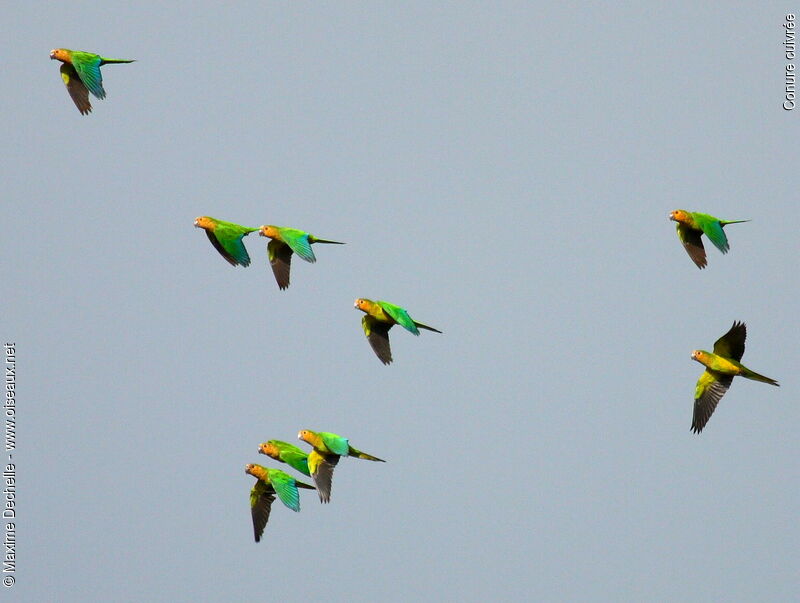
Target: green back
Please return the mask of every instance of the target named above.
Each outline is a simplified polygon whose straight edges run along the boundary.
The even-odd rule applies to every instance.
[[[308,465],[308,454],[298,447],[292,444],[286,442],[275,440],[268,441],[279,449],[280,460],[288,464],[296,470],[308,476],[311,475]]]

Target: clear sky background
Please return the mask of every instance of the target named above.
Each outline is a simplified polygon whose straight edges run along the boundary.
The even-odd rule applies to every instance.
[[[10,596],[23,600],[216,601],[600,600],[790,600],[799,592],[800,416],[798,409],[798,144],[800,109],[784,112],[784,16],[800,6],[782,2],[738,2],[715,8],[661,3],[403,2],[75,2],[64,5],[16,2],[4,9],[3,141],[2,334],[18,346],[18,573]],[[387,464],[343,459],[336,470],[330,506],[304,491],[299,515],[276,502],[261,544],[253,543],[246,462],[279,466],[257,452],[258,443],[273,438],[294,441],[300,428],[337,432]],[[349,244],[317,247],[317,264],[294,261],[291,289],[279,292],[269,269],[264,238],[249,236],[250,268],[230,268],[192,221],[203,214],[252,226],[268,223],[297,227]],[[690,433],[694,386],[703,368],[689,357],[694,348],[709,349],[736,319],[748,323],[746,365],[782,382],[779,388],[737,378],[701,436]],[[56,46],[138,61],[102,68],[107,97],[85,118],[75,109],[48,54]],[[365,340],[353,299],[362,296],[395,302],[445,334],[391,331],[395,364],[383,367]],[[727,227],[731,250],[725,257],[708,244],[708,269],[698,271],[680,245],[667,213],[678,207],[751,222]]]

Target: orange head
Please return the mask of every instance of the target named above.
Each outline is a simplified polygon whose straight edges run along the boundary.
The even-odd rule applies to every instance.
[[[694,350],[691,355],[691,358],[705,365],[704,361],[708,359],[708,353],[704,351],[700,350]]]
[[[298,434],[298,439],[299,439],[308,443],[311,443],[311,439],[313,438],[313,434],[314,433],[309,430],[301,430]]]
[[[270,442],[265,442],[259,445],[259,453],[269,456],[275,459],[279,459],[279,450],[275,445]]]
[[[372,301],[364,298],[359,298],[355,300],[354,305],[355,308],[363,311],[368,313],[373,303]]]
[[[669,215],[670,220],[682,223],[688,221],[689,216],[687,211],[679,209],[671,212]]]
[[[255,464],[247,464],[245,468],[245,473],[253,476],[264,481],[266,472],[265,468],[259,465]]]
[[[59,48],[51,50],[50,55],[51,60],[55,59],[60,61],[69,63],[71,60],[68,51],[65,49]]]
[[[271,225],[262,225],[259,230],[259,235],[262,236],[280,240],[280,235],[276,227]]]
[[[212,218],[205,216],[201,216],[196,218],[194,222],[194,226],[197,227],[202,228],[206,230],[213,231],[215,226],[214,220]]]

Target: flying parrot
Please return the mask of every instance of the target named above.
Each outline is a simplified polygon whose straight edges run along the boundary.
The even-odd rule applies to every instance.
[[[268,225],[263,225],[260,229],[260,235],[271,239],[267,247],[269,260],[276,280],[281,290],[288,288],[290,280],[291,255],[295,253],[304,260],[311,263],[317,262],[311,245],[315,243],[333,244],[342,245],[346,243],[336,241],[321,239],[307,232],[298,229]]]
[[[81,114],[85,115],[92,111],[92,107],[89,101],[89,91],[98,99],[104,99],[106,94],[102,84],[102,76],[100,67],[106,64],[135,62],[134,60],[112,59],[92,53],[59,48],[50,51],[50,58],[63,62],[60,70],[62,78],[72,99]]]
[[[711,215],[697,212],[689,212],[681,209],[670,212],[670,220],[677,222],[676,227],[678,236],[689,256],[701,270],[707,265],[705,250],[700,235],[705,234],[714,245],[724,254],[728,252],[729,246],[723,227],[730,224],[747,222],[751,220],[721,220]]]
[[[287,507],[296,512],[300,511],[299,488],[314,489],[314,487],[299,481],[281,470],[268,468],[255,464],[247,464],[244,472],[258,479],[250,493],[250,502],[255,541],[259,542],[269,518],[272,504],[276,494]]]
[[[729,331],[716,341],[712,353],[701,350],[694,350],[690,356],[707,368],[701,375],[696,385],[693,417],[691,429],[696,433],[700,433],[710,418],[720,400],[729,388],[735,375],[777,386],[778,382],[755,372],[742,365],[740,361],[745,350],[746,328],[744,323],[735,321]]]
[[[349,445],[348,439],[333,433],[325,432],[316,432],[308,430],[301,430],[298,434],[298,439],[306,442],[314,448],[308,457],[308,466],[316,485],[321,502],[328,503],[330,499],[333,471],[341,456],[350,456],[362,459],[380,462],[385,462],[384,460],[362,452]]]
[[[259,452],[281,462],[286,463],[298,471],[308,476],[311,476],[308,466],[308,454],[298,447],[289,443],[277,440],[270,440],[259,445]]]
[[[443,333],[437,329],[413,320],[405,309],[385,301],[374,301],[363,298],[357,298],[353,307],[367,313],[362,319],[362,326],[366,336],[373,350],[379,359],[386,365],[392,363],[392,358],[388,334],[389,330],[394,324],[398,324],[418,337],[420,328],[439,333]]]
[[[243,237],[259,229],[251,228],[205,216],[200,216],[194,222],[195,227],[203,228],[212,244],[225,260],[233,266],[240,265],[246,268],[250,263],[250,257],[242,241]]]

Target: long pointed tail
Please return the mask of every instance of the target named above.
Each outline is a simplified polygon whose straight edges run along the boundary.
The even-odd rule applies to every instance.
[[[384,460],[379,458],[360,451],[356,449],[351,446],[348,454],[357,458],[374,461],[383,462],[387,462]]]
[[[751,219],[747,219],[745,220],[720,220],[720,224],[723,226],[730,224],[741,223],[747,222],[751,221]]]
[[[101,64],[125,63],[129,63],[136,62],[136,60],[113,59],[110,58],[102,58],[101,60]]]
[[[757,373],[749,369],[744,369],[746,370],[742,372],[741,376],[754,380],[761,382],[767,383],[775,386],[779,386],[779,383],[775,380]]]
[[[433,332],[442,333],[442,331],[419,322],[415,321],[414,322],[415,326],[416,326],[423,329],[428,330]]]
[[[332,244],[336,244],[343,245],[347,243],[330,240],[321,239],[314,237],[313,241],[311,242],[317,243]]]

